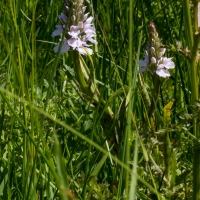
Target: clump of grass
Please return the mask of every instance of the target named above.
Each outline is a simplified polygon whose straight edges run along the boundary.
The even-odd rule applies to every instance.
[[[59,22],[57,17],[62,12],[68,12],[69,16],[73,16],[72,3],[76,0],[61,2],[53,1],[12,1],[0,2],[1,9],[0,14],[0,53],[0,107],[0,199],[191,199],[193,194],[193,199],[199,199],[199,146],[198,142],[199,136],[198,118],[199,114],[198,89],[198,46],[197,1],[192,9],[188,1],[158,1],[160,2],[123,0],[115,1],[108,0],[98,1],[80,1],[94,18],[93,25],[96,29],[95,39],[99,42],[92,47],[93,53],[86,49],[84,55],[72,48],[62,54],[54,52],[53,49],[59,40],[51,37],[54,28]],[[147,43],[152,36],[149,32],[149,25],[153,20],[162,45],[158,48],[166,48],[166,57],[172,57],[176,67],[170,71],[171,76],[165,79],[158,77],[152,68],[154,75],[147,71],[138,75],[140,61],[146,48]],[[69,6],[68,10],[63,8],[64,4]],[[194,24],[190,21],[193,16]],[[194,34],[192,27],[196,28]]]

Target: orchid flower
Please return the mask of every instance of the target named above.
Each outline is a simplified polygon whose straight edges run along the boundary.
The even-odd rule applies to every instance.
[[[92,46],[91,43],[93,44],[97,44],[97,42],[94,38],[96,35],[96,30],[93,26],[92,21],[93,21],[93,17],[88,17],[89,13],[85,14],[86,6],[83,6],[82,2],[80,1],[76,1],[78,2],[73,3],[74,8],[73,10],[73,14],[71,18],[71,22],[69,27],[67,27],[67,30],[65,35],[63,41],[59,41],[54,48],[54,52],[57,53],[59,49],[60,45],[62,45],[60,52],[62,54],[63,54],[70,50],[70,49],[78,51],[81,54],[85,55],[89,54],[91,55],[93,54],[93,50],[88,47]],[[57,17],[61,20],[62,25],[56,25],[56,30],[53,31],[52,36],[52,37],[59,36],[63,36],[67,21],[67,16],[63,13]],[[68,9],[68,7],[65,8]]]
[[[162,45],[159,38],[154,24],[150,24],[150,33],[151,37],[145,52],[144,60],[139,60],[139,66],[141,67],[138,71],[138,73],[141,73],[145,71],[146,70],[150,71],[152,74],[155,73],[159,76],[165,78],[170,77],[169,69],[171,69],[175,67],[175,65],[171,58],[163,57],[166,51],[166,48],[161,47]]]

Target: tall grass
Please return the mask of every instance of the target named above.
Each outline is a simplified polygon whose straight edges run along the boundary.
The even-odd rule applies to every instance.
[[[142,199],[199,199],[200,193],[199,180],[200,173],[199,146],[198,60],[198,46],[199,40],[197,18],[197,0],[192,7],[188,0],[181,1],[119,0],[85,1],[88,10],[94,17],[94,24],[96,28],[98,45],[93,46],[94,53],[91,57],[78,55],[78,53],[71,51],[63,55],[53,53],[53,47],[58,41],[50,36],[59,21],[57,17],[63,10],[63,1],[9,0],[0,2],[0,99],[0,199]],[[176,67],[170,71],[171,77],[166,79],[160,78],[156,81],[149,72],[137,74],[139,62],[143,57],[149,37],[149,25],[152,20],[155,24],[158,32],[164,46],[168,49],[166,57],[172,57]],[[91,85],[83,78],[85,86],[81,82],[81,76],[90,76]],[[84,67],[86,73],[79,74]]]

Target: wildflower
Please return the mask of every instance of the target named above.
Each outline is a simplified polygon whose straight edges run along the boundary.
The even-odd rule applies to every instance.
[[[70,21],[64,13],[62,13],[58,16],[62,24],[63,25],[56,25],[56,30],[53,31],[52,36],[53,37],[57,36],[61,36],[62,37],[66,28],[66,32],[64,36],[63,41],[58,42],[54,48],[54,53],[58,52],[60,45],[62,45],[61,48],[60,53],[63,54],[70,50],[72,47],[72,49],[77,51],[81,54],[85,55],[89,54],[91,55],[93,54],[93,50],[89,47],[93,45],[89,44],[90,43],[97,44],[97,42],[94,38],[96,35],[96,30],[93,26],[92,23],[93,17],[88,17],[89,13],[85,14],[86,6],[83,6],[83,1],[79,1],[72,3],[73,5],[73,14]],[[70,25],[71,26],[67,27],[66,26],[67,20]],[[66,10],[68,10],[68,8],[66,5]]]
[[[158,66],[156,70],[156,74],[157,74],[161,77],[165,78],[170,76],[170,74],[168,70],[169,69],[174,68],[175,66],[173,60],[172,62],[172,58],[168,58],[164,57],[165,58],[160,59],[158,63]]]
[[[170,76],[169,69],[171,69],[175,67],[175,65],[171,58],[163,57],[166,51],[166,48],[163,48],[161,47],[162,45],[158,36],[158,34],[156,30],[155,26],[151,21],[150,28],[150,40],[148,43],[147,49],[145,52],[144,60],[140,60],[139,63],[139,64],[141,68],[138,72],[139,73],[143,72],[146,70],[150,71],[152,74],[155,73],[159,76],[165,78],[169,77]]]

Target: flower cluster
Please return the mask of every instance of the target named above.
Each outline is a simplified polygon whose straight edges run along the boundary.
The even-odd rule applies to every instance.
[[[96,31],[92,24],[93,17],[88,17],[89,13],[85,13],[86,8],[81,1],[78,1],[71,4],[73,4],[73,13],[71,17],[71,20],[68,20],[68,18],[63,12],[62,14],[58,16],[62,24],[63,25],[57,25],[56,27],[57,29],[52,33],[52,37],[58,36],[62,36],[66,31],[66,33],[63,40],[63,42],[61,38],[59,42],[54,48],[54,53],[58,52],[60,45],[62,45],[61,48],[60,53],[63,54],[68,51],[69,51],[70,48],[77,51],[81,54],[86,55],[88,54],[93,55],[93,50],[88,47],[92,45],[88,44],[88,42],[90,42],[97,45],[97,41],[93,39],[96,35]],[[69,9],[66,5],[66,11],[67,9],[69,14]],[[66,24],[69,24],[69,27],[66,27]]]
[[[143,72],[146,70],[150,71],[151,73],[155,73],[159,76],[165,78],[170,76],[169,69],[174,68],[175,66],[174,61],[173,63],[172,58],[163,57],[164,54],[166,50],[166,48],[161,48],[162,44],[158,36],[158,34],[156,30],[155,26],[152,21],[150,24],[150,39],[149,43],[145,52],[145,58],[144,60],[140,60],[139,62],[141,69],[137,72],[139,73]]]

